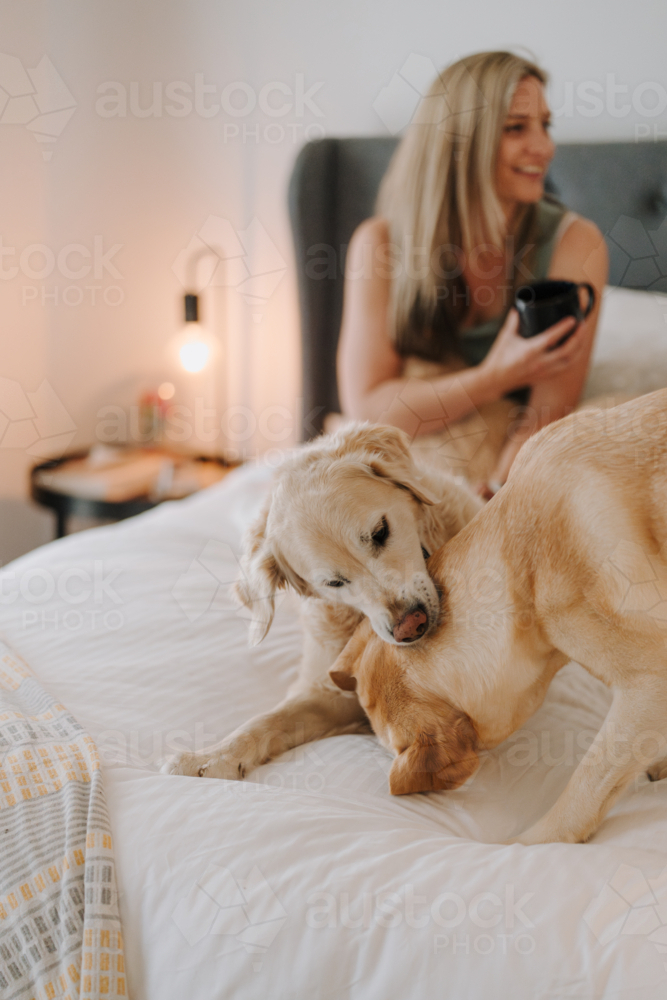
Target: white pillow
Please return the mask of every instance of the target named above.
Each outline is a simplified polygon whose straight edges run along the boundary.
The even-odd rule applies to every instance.
[[[591,366],[582,399],[614,393],[641,395],[667,386],[667,295],[657,292],[641,291],[609,286],[604,289],[601,312]]]

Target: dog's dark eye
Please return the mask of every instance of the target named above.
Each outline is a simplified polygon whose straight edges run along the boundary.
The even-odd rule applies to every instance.
[[[350,581],[343,579],[334,579],[336,580],[327,581],[326,586],[337,588],[343,586]]]
[[[386,517],[383,517],[380,526],[373,533],[371,537],[374,544],[380,546],[384,546],[389,536],[390,532]]]

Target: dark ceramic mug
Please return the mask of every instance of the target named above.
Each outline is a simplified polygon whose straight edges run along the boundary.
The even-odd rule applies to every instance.
[[[519,288],[516,294],[515,305],[519,314],[519,332],[522,337],[529,338],[541,333],[566,317],[573,316],[580,322],[589,315],[595,303],[595,289],[587,282],[576,283],[564,280],[542,280]],[[581,307],[579,293],[580,288],[587,289],[588,302],[584,311]],[[559,341],[559,347],[574,331],[576,327]]]

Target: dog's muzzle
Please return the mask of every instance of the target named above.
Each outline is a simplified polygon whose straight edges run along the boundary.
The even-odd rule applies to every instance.
[[[427,612],[422,605],[418,605],[417,607],[406,613],[394,627],[392,632],[394,640],[398,643],[408,643],[413,642],[420,638],[424,635],[428,628],[429,621]]]

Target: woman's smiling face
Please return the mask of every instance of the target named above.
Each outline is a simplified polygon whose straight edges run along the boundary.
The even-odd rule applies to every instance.
[[[496,191],[508,216],[517,203],[534,203],[542,198],[544,191],[544,181],[549,164],[554,154],[555,146],[549,134],[550,112],[546,101],[542,84],[534,76],[526,76],[517,86],[506,119],[503,125],[496,166]]]

